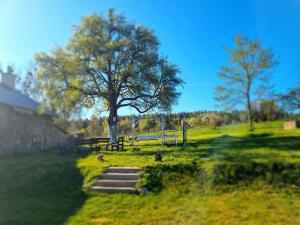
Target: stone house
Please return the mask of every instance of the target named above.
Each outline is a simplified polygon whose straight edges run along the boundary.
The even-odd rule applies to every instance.
[[[9,67],[7,73],[1,72],[2,76],[0,87],[0,154],[7,153],[42,151],[56,146],[60,143],[67,141],[67,135],[65,132],[55,125],[53,119],[55,115],[52,112],[48,111],[41,115],[38,113],[39,109],[39,103],[30,98],[19,91],[15,89],[15,76]]]

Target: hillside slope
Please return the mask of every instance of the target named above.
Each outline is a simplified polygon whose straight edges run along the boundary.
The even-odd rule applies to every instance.
[[[127,147],[128,151],[124,152],[104,153],[105,162],[99,162],[94,154],[88,155],[84,153],[71,153],[62,155],[57,153],[42,153],[19,156],[1,156],[0,161],[0,225],[59,224],[77,225],[98,224],[126,224],[130,225],[141,224],[185,224],[189,225],[208,224],[271,224],[300,224],[300,198],[298,177],[300,176],[300,130],[283,131],[281,122],[256,124],[256,132],[250,133],[245,125],[235,125],[223,127],[216,130],[202,128],[189,130],[189,145],[185,147],[162,147],[158,141],[138,142],[135,148]],[[147,168],[141,175],[140,186],[147,186],[153,192],[139,195],[124,195],[120,194],[112,195],[90,192],[89,189],[95,178],[108,166],[139,166]],[[163,162],[154,162],[154,155],[159,150],[164,153]]]

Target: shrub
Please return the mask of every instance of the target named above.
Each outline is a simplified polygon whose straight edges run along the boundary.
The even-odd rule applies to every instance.
[[[242,182],[248,183],[256,179],[262,179],[270,183],[275,184],[290,184],[300,186],[300,179],[299,181],[300,173],[300,164],[291,164],[279,162],[265,163],[260,163],[250,162],[248,163],[227,163],[216,165],[213,171],[212,179],[214,184],[236,184]]]
[[[161,164],[156,166],[150,166],[146,167],[140,177],[139,184],[140,187],[146,187],[151,190],[155,192],[156,192],[160,191],[163,187],[167,186],[173,183],[183,183],[187,182],[191,178],[196,176],[198,171],[201,171],[198,167],[196,162],[192,162],[194,163],[187,164],[165,165]]]

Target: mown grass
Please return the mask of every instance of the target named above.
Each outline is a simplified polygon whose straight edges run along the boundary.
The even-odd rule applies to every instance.
[[[20,156],[4,156],[0,158],[0,224],[13,225],[66,224],[70,225],[105,224],[135,225],[142,224],[151,225],[164,224],[231,224],[247,224],[251,225],[268,224],[300,224],[300,195],[298,183],[293,181],[297,175],[295,168],[300,164],[300,130],[293,130],[287,131],[282,129],[282,122],[256,124],[255,132],[249,132],[246,125],[235,125],[214,129],[201,128],[189,130],[189,145],[185,147],[162,147],[158,141],[138,142],[135,148],[128,146],[126,152],[104,153],[105,162],[99,162],[94,154],[87,155],[76,153],[61,154],[51,153],[42,153]],[[140,183],[151,187],[154,192],[138,195],[110,195],[90,192],[89,188],[95,178],[108,166],[147,166]],[[296,173],[292,176],[273,176],[274,165],[285,168],[284,173]],[[257,168],[271,168],[265,174],[249,172],[242,167],[249,168],[253,165]],[[154,155],[159,149],[164,155],[164,162],[154,162]],[[248,176],[243,180],[240,175],[243,170]],[[223,174],[216,170],[221,167]],[[281,171],[275,166],[276,171]]]
[[[71,154],[63,156],[52,153],[41,153],[18,156],[6,156],[0,158],[0,224],[7,225],[37,225],[41,224],[45,225],[62,224],[73,214],[82,207],[86,198],[82,190],[82,186],[83,178],[79,171],[76,167],[77,161],[80,155]]]

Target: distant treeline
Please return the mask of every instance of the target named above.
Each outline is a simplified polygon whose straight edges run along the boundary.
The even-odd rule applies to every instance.
[[[203,111],[185,112],[165,114],[163,115],[165,123],[165,130],[182,130],[182,120],[186,118],[191,128],[200,127],[209,127],[214,128],[225,125],[232,124],[244,123],[248,121],[247,115],[246,111],[236,110],[231,112],[213,111]],[[69,121],[66,128],[70,134],[84,133],[87,136],[109,136],[108,131],[108,122],[106,117],[102,117],[92,116],[90,120],[83,120]],[[253,105],[253,113],[255,122],[293,119],[296,119],[298,115],[286,112],[281,108],[277,106],[275,101],[271,100],[264,100]],[[161,132],[161,114],[148,114],[138,116],[138,122],[134,132],[139,133],[146,133]],[[132,116],[120,116],[118,120],[118,130],[120,135],[130,135],[131,133]]]

